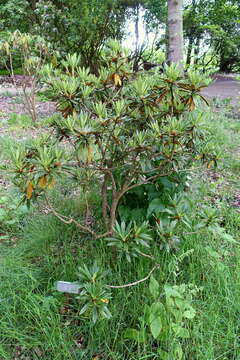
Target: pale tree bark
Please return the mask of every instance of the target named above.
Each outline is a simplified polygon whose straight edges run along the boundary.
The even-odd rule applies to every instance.
[[[168,0],[168,63],[176,63],[183,71],[184,63],[184,57],[183,34],[183,0]]]

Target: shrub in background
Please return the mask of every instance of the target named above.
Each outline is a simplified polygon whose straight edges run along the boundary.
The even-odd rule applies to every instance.
[[[7,40],[0,40],[0,51],[5,66],[12,78],[13,83],[18,93],[20,94],[23,93],[23,98],[25,107],[33,122],[35,124],[37,120],[36,101],[36,96],[41,87],[39,79],[39,71],[50,55],[50,45],[46,43],[44,39],[39,36],[34,36],[29,34],[25,34],[18,31],[12,33],[8,33]],[[21,92],[19,93],[19,88],[15,78],[15,67],[16,61],[18,61],[23,77],[20,86]]]

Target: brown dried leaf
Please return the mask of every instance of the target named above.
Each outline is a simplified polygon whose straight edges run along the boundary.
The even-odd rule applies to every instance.
[[[214,164],[215,163],[214,160],[211,160],[208,164],[207,168],[210,169]]]
[[[113,76],[113,78],[115,86],[119,86],[117,85],[121,86],[122,85],[122,81],[120,77],[116,72]]]
[[[47,177],[48,176],[44,175],[40,177],[39,182],[39,187],[41,188],[45,188],[47,184]]]
[[[32,197],[33,189],[33,185],[31,181],[29,181],[27,187],[26,195],[27,199],[31,199]]]
[[[91,146],[88,146],[87,149],[87,164],[91,163],[91,162],[93,158],[93,150]]]

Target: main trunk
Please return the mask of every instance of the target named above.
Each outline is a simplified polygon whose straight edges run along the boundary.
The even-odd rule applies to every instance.
[[[168,0],[168,63],[176,63],[179,67],[183,69],[184,64],[183,45],[183,0]]]

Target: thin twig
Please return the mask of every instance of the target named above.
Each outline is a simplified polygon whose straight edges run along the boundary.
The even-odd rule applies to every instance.
[[[156,260],[153,256],[143,253],[140,251],[137,252],[142,256],[150,259],[156,261]]]
[[[77,226],[79,228],[86,233],[90,233],[95,239],[100,239],[111,235],[113,233],[110,231],[108,231],[102,234],[97,235],[92,229],[79,223],[79,222],[72,218],[67,217],[64,215],[58,213],[52,206],[49,201],[47,197],[45,196],[46,201],[48,206],[48,209],[47,210],[51,213],[52,213],[60,220],[64,223],[67,224],[73,224]]]
[[[140,280],[130,283],[122,285],[117,286],[111,285],[106,285],[107,287],[112,288],[125,288],[137,285],[140,283],[144,282],[144,281],[148,280],[152,273],[158,268],[159,268],[160,265],[158,264],[156,264],[151,270],[148,275],[144,278]]]
[[[190,232],[186,232],[182,234],[183,236],[187,235],[191,235],[198,234],[205,230],[206,230],[208,225],[206,225],[201,228],[195,231]]]

